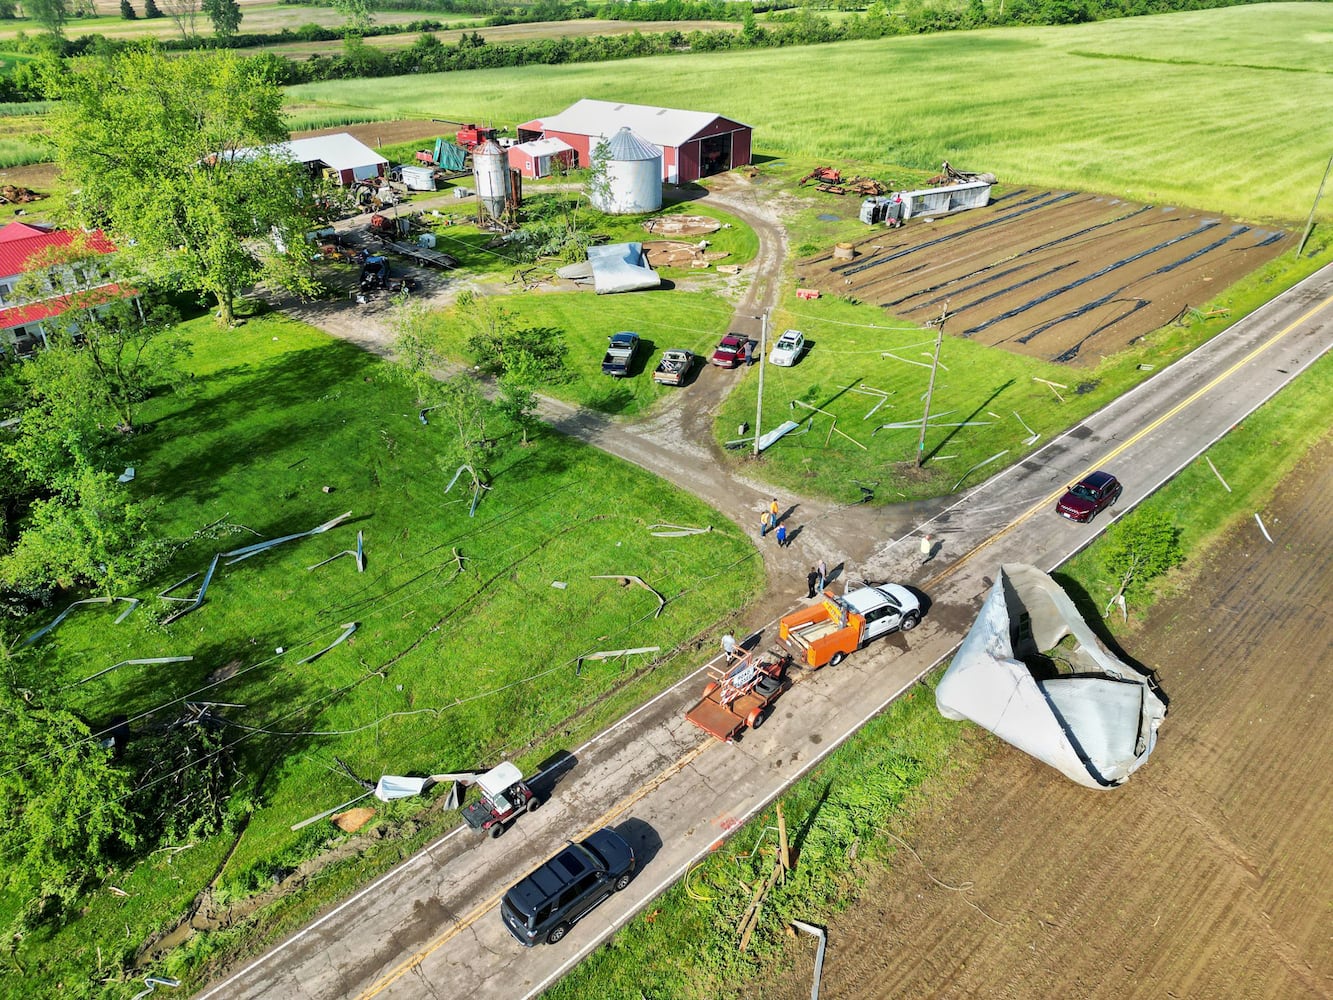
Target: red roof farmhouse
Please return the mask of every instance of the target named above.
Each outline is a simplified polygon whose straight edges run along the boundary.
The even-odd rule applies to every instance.
[[[87,305],[87,292],[104,293],[106,300],[134,295],[113,281],[108,258],[117,249],[99,229],[87,233],[57,229],[41,224],[14,221],[0,228],[0,357],[11,359],[28,354],[47,343],[42,321],[58,316],[71,307],[71,295],[79,294],[81,307]],[[37,271],[47,271],[46,287],[50,295],[33,300],[30,296],[19,302],[15,288],[23,276]],[[53,267],[44,263],[44,252],[77,246],[87,255],[82,260]]]
[[[609,139],[623,127],[628,127],[638,136],[662,150],[663,180],[669,183],[687,183],[751,163],[752,127],[711,112],[690,111],[589,99],[583,99],[557,114],[518,125],[518,142],[525,143],[541,138],[561,140],[573,149],[579,167],[590,166],[593,147],[603,139]]]

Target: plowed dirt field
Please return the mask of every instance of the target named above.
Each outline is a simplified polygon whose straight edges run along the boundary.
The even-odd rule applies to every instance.
[[[1240,524],[1209,557],[1186,594],[1157,607],[1144,627],[1122,639],[1129,655],[1155,667],[1171,705],[1152,759],[1121,788],[1098,793],[1071,784],[1051,769],[998,742],[970,781],[948,800],[934,800],[900,832],[917,853],[900,850],[880,881],[865,885],[859,901],[830,923],[822,996],[844,1000],[897,997],[1074,998],[1325,998],[1333,996],[1333,749],[1328,720],[1333,693],[1333,620],[1328,611],[1333,555],[1333,438],[1328,438],[1297,469],[1262,516],[1275,544],[1267,542],[1252,519]],[[795,1000],[809,995],[815,943],[806,935],[788,944],[794,971],[745,991],[749,998]]]
[[[856,243],[853,260],[835,260],[831,251],[796,264],[800,285],[882,306],[890,314],[922,323],[938,318],[947,302],[946,332],[1048,360],[1093,364],[1179,316],[1185,308],[1201,306],[1242,276],[1289,248],[1291,234],[1279,229],[1252,226],[1173,207],[1146,206],[1090,194],[1019,188],[996,197],[987,207],[935,219],[918,218],[895,230],[877,227]]]

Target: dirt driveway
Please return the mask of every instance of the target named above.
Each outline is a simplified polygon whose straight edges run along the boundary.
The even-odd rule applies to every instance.
[[[1329,738],[1328,707],[1333,701],[1333,627],[1328,598],[1333,569],[1333,437],[1328,437],[1289,478],[1263,518],[1276,544],[1266,543],[1252,520],[1244,522],[1212,553],[1185,594],[1158,607],[1144,627],[1121,638],[1129,654],[1157,667],[1171,706],[1152,760],[1121,789],[1097,794],[1071,784],[1050,769],[996,741],[975,774],[952,798],[934,797],[898,833],[920,857],[900,849],[890,870],[870,868],[860,900],[830,923],[822,995],[857,1000],[886,997],[1311,998],[1333,996],[1333,742]],[[814,943],[805,937],[788,945],[795,969],[757,982],[744,996],[791,1000],[809,996]]]

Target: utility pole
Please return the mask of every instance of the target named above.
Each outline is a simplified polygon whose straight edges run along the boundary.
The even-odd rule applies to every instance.
[[[758,394],[753,451],[753,455],[757,458],[760,453],[760,441],[762,412],[765,348],[767,321],[767,310],[761,316],[761,334],[759,344],[759,367]]]
[[[936,322],[938,328],[929,383],[918,444],[918,450],[916,464],[919,469],[924,463],[924,445],[927,425],[935,381],[948,307],[947,299],[939,318]]]
[[[1331,156],[1320,184],[1303,233],[1295,252],[1297,258],[1302,253],[1313,227],[1315,214],[1319,203],[1322,198],[1325,186],[1330,173],[1333,169],[1333,158]]]

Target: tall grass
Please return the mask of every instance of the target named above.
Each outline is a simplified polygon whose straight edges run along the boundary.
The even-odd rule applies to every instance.
[[[820,161],[860,159],[928,170],[944,159],[969,169],[994,171],[1005,181],[1066,186],[1256,218],[1304,219],[1329,153],[1326,131],[1317,127],[1333,104],[1333,69],[1324,43],[1333,30],[1333,5],[1284,3],[1170,14],[1066,27],[1014,28],[791,48],[658,57],[616,63],[468,72],[308,85],[290,89],[302,104],[359,109],[390,117],[432,116],[446,91],[449,105],[486,119],[514,123],[562,109],[582,96],[712,110],[755,126],[756,149]],[[1333,219],[1333,204],[1326,200],[1321,216]]]

